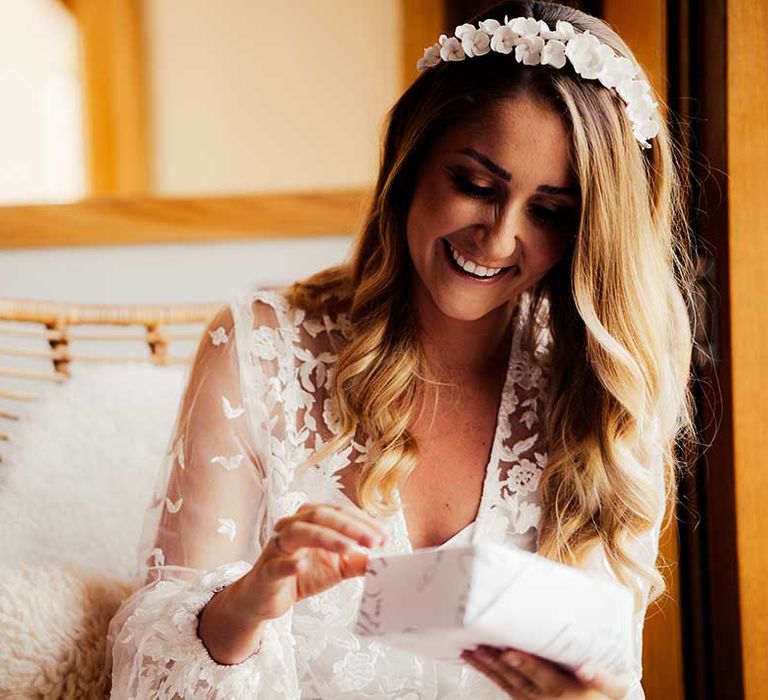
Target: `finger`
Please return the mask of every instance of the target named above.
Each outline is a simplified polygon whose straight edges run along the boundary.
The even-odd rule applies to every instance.
[[[387,535],[380,526],[367,522],[350,511],[340,506],[328,504],[305,504],[292,518],[293,522],[302,521],[325,526],[337,530],[367,547],[375,547],[380,545]],[[274,529],[278,530],[277,523]]]
[[[514,649],[509,648],[501,651],[499,655],[499,660],[507,664],[529,680],[532,685],[536,687],[539,692],[545,695],[556,695],[579,687],[571,675],[565,673],[554,664],[537,656]]]
[[[596,690],[614,699],[619,700],[625,696],[631,684],[632,678],[631,674],[613,674],[609,672],[602,671],[598,671],[594,665],[590,663],[586,663],[574,670],[574,675],[585,685],[589,688]]]
[[[365,575],[369,559],[368,555],[363,552],[353,551],[340,555],[340,564],[339,568],[342,578],[345,579]]]
[[[506,678],[500,675],[497,671],[486,664],[478,658],[470,651],[462,653],[462,658],[477,671],[485,676],[508,693],[514,699],[520,698],[520,693]],[[522,700],[526,700],[524,697]]]
[[[302,548],[309,547],[321,548],[337,553],[347,553],[352,549],[359,546],[357,541],[329,527],[299,520],[288,524],[279,531],[279,544],[284,554],[289,556]]]
[[[481,646],[471,654],[472,656],[480,661],[485,667],[504,680],[509,687],[518,694],[525,693],[533,697],[538,697],[541,695],[537,687],[525,676],[504,662],[500,658],[499,649]]]
[[[385,526],[377,521],[374,517],[364,510],[351,503],[346,504],[333,504],[333,507],[352,516],[359,519],[365,525],[374,528],[380,536],[387,538],[389,534]]]
[[[366,512],[352,505],[334,505],[333,508],[338,512],[351,518],[372,534],[373,538],[372,544],[367,546],[382,546],[389,538],[389,534],[386,528]]]

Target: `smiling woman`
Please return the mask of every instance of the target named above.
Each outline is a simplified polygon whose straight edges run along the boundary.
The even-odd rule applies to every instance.
[[[115,697],[225,693],[296,698],[543,698],[642,698],[642,632],[647,603],[665,588],[655,564],[665,505],[675,481],[675,445],[689,430],[688,393],[691,336],[687,302],[692,280],[673,145],[665,125],[653,122],[655,106],[631,51],[605,23],[556,3],[508,0],[464,26],[426,51],[430,65],[390,109],[373,201],[349,261],[279,290],[253,289],[217,313],[199,347],[145,528],[140,571],[145,583],[112,620]],[[453,546],[466,535],[528,550],[622,584],[634,592],[632,671],[626,678],[591,665],[566,667],[507,649],[478,649],[458,665],[416,656],[356,636],[350,627],[361,596],[368,546],[384,554],[408,554],[425,547]],[[538,59],[550,55],[564,59],[557,66]]]

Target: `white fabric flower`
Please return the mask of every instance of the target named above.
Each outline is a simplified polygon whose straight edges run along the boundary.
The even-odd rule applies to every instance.
[[[651,89],[649,84],[647,81],[639,80],[634,80],[628,83],[623,83],[617,87],[617,91],[624,100],[629,104],[642,99],[649,94]]]
[[[507,486],[511,493],[519,492],[528,493],[535,491],[538,487],[541,471],[534,462],[528,459],[521,459],[511,470],[508,475]]]
[[[237,530],[235,522],[229,518],[217,518],[219,525],[217,532],[226,536],[232,543],[235,539]]]
[[[464,60],[466,57],[460,41],[455,37],[449,37],[443,42],[441,42],[440,55],[441,59],[445,61],[453,61]]]
[[[479,22],[479,27],[490,36],[491,36],[502,26],[497,20],[493,19],[487,19]]]
[[[375,676],[375,671],[371,655],[363,652],[348,652],[342,660],[333,664],[333,671],[336,677],[339,678],[339,686],[343,692],[352,692],[357,691],[365,687],[372,681]]]
[[[229,457],[221,456],[216,456],[211,459],[211,463],[222,466],[225,470],[230,471],[238,468],[241,466],[245,456],[241,454],[236,454]]]
[[[322,417],[329,430],[335,435],[341,431],[341,425],[336,410],[335,402],[331,398],[326,398],[323,403]]]
[[[180,498],[174,503],[170,498],[166,497],[166,507],[169,513],[173,514],[177,513],[180,509],[183,502],[183,498]]]
[[[279,339],[275,330],[266,325],[262,325],[254,329],[251,334],[252,342],[252,352],[257,358],[270,361],[276,359],[278,356]]]
[[[544,40],[538,36],[527,35],[519,38],[515,48],[515,57],[517,62],[528,66],[537,65],[541,62],[541,57],[544,46]]]
[[[572,24],[566,21],[558,20],[556,23],[556,33],[559,34],[559,39],[564,42],[570,41],[572,39],[576,36],[576,32]]]
[[[612,55],[606,58],[602,69],[596,78],[606,87],[611,88],[616,88],[634,79],[640,69],[625,57]]]
[[[602,69],[606,56],[612,54],[611,48],[604,45],[593,35],[588,30],[568,41],[566,48],[566,55],[573,65],[576,72],[585,79],[595,79]]]
[[[541,27],[538,20],[531,17],[517,17],[508,22],[508,25],[515,33],[522,37],[533,37],[538,36]]]
[[[222,344],[226,344],[228,340],[226,330],[220,326],[213,331],[208,331],[211,338],[213,346],[217,346]]]
[[[440,44],[436,42],[436,43],[429,47],[425,48],[423,56],[417,63],[417,69],[421,71],[434,66],[440,63]]]
[[[470,57],[487,54],[490,50],[491,36],[481,29],[476,29],[471,25],[462,25],[461,27],[457,27],[456,34],[460,39],[462,48],[465,54]]]
[[[650,119],[653,115],[658,104],[652,100],[650,93],[646,93],[638,98],[634,99],[627,104],[627,112],[630,118],[633,123],[643,123]]]
[[[491,39],[491,49],[496,52],[504,54],[508,54],[512,52],[518,40],[518,36],[508,25],[502,25],[494,33]]]
[[[539,20],[539,36],[546,40],[553,40],[551,39],[562,40],[559,32],[551,30],[544,20]]]
[[[229,401],[225,396],[222,396],[222,407],[226,417],[229,421],[237,418],[244,414],[244,410],[242,407],[233,407]]]
[[[540,62],[543,65],[550,65],[558,69],[563,68],[566,62],[566,46],[563,42],[556,39],[551,39],[545,44],[541,53]]]
[[[660,127],[658,121],[655,119],[649,119],[644,122],[633,124],[633,133],[636,139],[641,142],[641,146],[645,148],[650,148],[650,144],[646,141],[658,135]]]
[[[462,40],[465,33],[475,33],[476,29],[473,24],[465,23],[464,24],[457,26],[455,30],[455,36],[460,40]]]

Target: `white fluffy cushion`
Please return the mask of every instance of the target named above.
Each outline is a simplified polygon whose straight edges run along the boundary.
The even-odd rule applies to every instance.
[[[109,621],[122,601],[131,592],[126,582],[60,565],[36,565],[23,564],[13,567],[0,565],[0,697],[68,699],[105,697],[110,686],[104,666],[105,637]]]
[[[12,427],[5,460],[0,466],[0,561],[7,562],[74,563],[83,569],[131,580],[143,517],[180,400],[187,368],[178,366],[163,367],[135,364],[78,367],[64,384],[48,386],[29,408],[29,416]]]
[[[82,367],[65,384],[48,386],[29,408],[29,416],[13,426],[0,471],[0,609],[0,697],[59,698],[103,697],[109,686],[103,667],[107,623],[123,599],[129,594],[143,519],[180,402],[187,368],[129,364]]]

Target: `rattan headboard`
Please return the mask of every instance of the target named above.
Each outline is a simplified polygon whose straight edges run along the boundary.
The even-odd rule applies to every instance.
[[[31,387],[42,382],[64,382],[70,375],[70,366],[72,362],[95,363],[146,362],[158,365],[183,364],[192,360],[189,354],[170,354],[170,343],[196,343],[204,325],[223,303],[132,305],[125,304],[97,305],[0,298],[0,428],[0,441],[9,441],[8,424],[23,417],[13,406],[36,400],[37,394]],[[105,352],[73,352],[73,341],[101,344],[137,341],[149,348],[149,354],[120,354]],[[3,386],[21,382],[29,385],[23,388]],[[77,331],[77,326],[96,326],[96,330],[82,329]],[[182,326],[182,330],[170,331],[171,326]],[[131,325],[138,327],[136,332],[130,332]],[[36,362],[40,367],[24,366]]]

